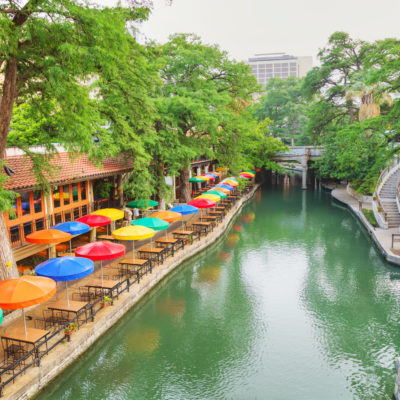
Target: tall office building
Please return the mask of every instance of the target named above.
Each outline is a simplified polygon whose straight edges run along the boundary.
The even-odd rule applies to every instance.
[[[283,53],[267,53],[263,54],[256,54],[254,57],[247,59],[257,80],[260,84],[265,85],[271,77],[276,77],[282,78],[284,79],[290,76],[304,77],[312,67],[312,57],[310,56],[297,57]]]

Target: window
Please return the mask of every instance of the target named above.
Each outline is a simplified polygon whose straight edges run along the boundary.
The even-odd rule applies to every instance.
[[[21,193],[20,198],[21,202],[22,214],[24,216],[30,215],[31,214],[30,207],[30,199],[29,192],[23,192],[25,193]]]
[[[72,187],[72,191],[73,201],[74,203],[79,201],[79,197],[78,184],[73,184]]]
[[[87,183],[85,182],[80,182],[81,196],[81,201],[87,200],[86,199],[86,191]]]
[[[31,233],[32,233],[33,229],[32,230],[33,226],[33,224],[31,221],[23,224],[24,234],[25,237]]]
[[[36,231],[41,230],[45,229],[44,228],[44,220],[43,218],[41,219],[37,219],[36,222],[36,228],[35,226]]]
[[[59,208],[61,206],[60,197],[60,191],[58,186],[54,186],[56,187],[53,187],[53,207],[55,208]]]
[[[18,243],[21,241],[20,238],[20,228],[17,224],[17,226],[10,227],[10,237],[11,243]]]
[[[69,185],[64,185],[63,188],[63,196],[64,205],[68,205],[70,202],[70,196],[69,189]]]
[[[39,213],[42,212],[42,198],[40,189],[35,191],[33,191],[33,195],[34,211],[35,213]]]

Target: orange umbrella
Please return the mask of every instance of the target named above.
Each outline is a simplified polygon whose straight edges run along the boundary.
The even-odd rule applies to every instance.
[[[25,317],[23,309],[30,306],[44,302],[53,296],[56,291],[56,282],[50,278],[35,276],[23,276],[15,279],[8,279],[0,282],[0,308],[5,309],[22,309],[25,334],[27,334]]]
[[[230,190],[220,187],[215,187],[211,190],[219,191],[228,195],[230,194]]]
[[[171,211],[160,211],[150,215],[150,217],[157,218],[161,219],[170,223],[180,220],[182,217],[182,215],[180,213]]]
[[[26,236],[26,240],[31,243],[46,244],[55,243],[59,243],[71,240],[71,235],[67,233],[60,231],[56,229],[47,229],[45,230],[37,231],[30,234]]]

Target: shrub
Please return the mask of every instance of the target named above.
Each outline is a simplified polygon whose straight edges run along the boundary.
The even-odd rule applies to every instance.
[[[362,211],[364,215],[368,221],[372,226],[377,227],[378,225],[373,212],[372,210],[364,209],[363,207]]]

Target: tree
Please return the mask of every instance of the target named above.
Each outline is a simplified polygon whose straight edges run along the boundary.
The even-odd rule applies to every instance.
[[[14,103],[18,105],[18,115],[30,115],[25,128],[30,136],[26,141],[18,142],[26,151],[32,140],[37,140],[51,152],[55,141],[63,144],[70,152],[82,151],[98,158],[119,153],[123,147],[128,151],[128,157],[135,157],[135,163],[143,164],[147,158],[139,137],[151,129],[151,105],[144,95],[147,84],[151,83],[142,50],[129,33],[127,24],[146,18],[149,11],[148,5],[133,4],[130,8],[115,7],[111,8],[89,5],[78,0],[57,1],[51,0],[8,1],[2,0],[0,4],[0,70],[4,77],[0,87],[0,158],[3,163],[10,126],[13,116]],[[0,219],[0,279],[18,275],[14,262],[10,271],[3,266],[13,258],[2,213]],[[32,155],[35,168],[41,182],[45,184],[44,164],[38,155]],[[11,205],[9,194],[2,191],[1,212]],[[15,129],[21,128],[21,120],[17,115],[13,122],[13,141],[18,135]],[[95,138],[99,145],[93,145]]]
[[[203,156],[218,158],[220,150],[235,143],[231,140],[238,128],[231,123],[246,107],[252,98],[252,94],[260,89],[248,65],[230,60],[226,52],[221,51],[218,46],[204,45],[197,36],[189,34],[178,34],[171,37],[169,42],[159,48],[164,63],[159,73],[163,82],[155,101],[157,112],[155,127],[157,134],[156,140],[151,143],[152,159],[162,166],[161,170],[172,175],[179,173],[181,178],[181,199],[186,202],[190,199],[189,182],[189,165],[191,160]]]
[[[280,137],[285,143],[290,144],[293,138],[298,145],[309,144],[310,140],[305,135],[305,127],[307,120],[305,116],[306,108],[306,102],[302,92],[302,79],[292,76],[286,79],[274,78],[269,80],[266,86],[266,93],[254,107],[254,111],[257,118],[261,121],[269,117],[273,122],[270,128],[271,134],[275,137]]]
[[[305,97],[310,100],[314,98],[315,104],[310,109],[308,115],[309,119],[308,126],[308,132],[317,141],[332,129],[335,130],[339,127],[343,127],[356,120],[357,107],[354,103],[351,98],[346,99],[346,91],[352,82],[354,74],[363,69],[363,62],[368,52],[369,46],[366,42],[352,39],[346,32],[336,32],[329,37],[328,45],[318,53],[321,63],[321,67],[315,67],[309,72],[305,78],[302,90]],[[325,113],[320,114],[321,109],[325,110]]]

